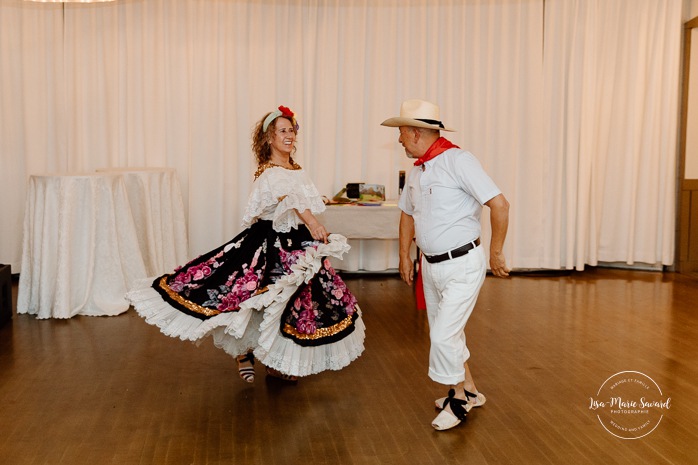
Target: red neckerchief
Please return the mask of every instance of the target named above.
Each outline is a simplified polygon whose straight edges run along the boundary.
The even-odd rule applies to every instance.
[[[451,148],[460,148],[456,145],[455,145],[443,137],[439,137],[430,147],[423,156],[419,157],[414,163],[415,166],[419,166],[428,161],[434,158],[445,151]]]

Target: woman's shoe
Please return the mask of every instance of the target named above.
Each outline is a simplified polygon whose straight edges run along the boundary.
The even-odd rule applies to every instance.
[[[240,376],[245,382],[249,383],[253,383],[255,379],[255,373],[254,366],[255,360],[254,356],[252,352],[247,352],[243,357],[237,357],[238,367],[238,371]],[[240,365],[249,361],[249,365]]]
[[[269,367],[267,367],[266,370],[267,375],[276,378],[286,381],[291,382],[296,382],[298,381],[298,377],[282,373],[279,371]]]
[[[455,390],[451,389],[449,392],[443,405],[444,410],[442,410],[432,422],[432,426],[437,430],[447,430],[456,426],[466,419],[467,413],[466,408],[467,400],[455,398]],[[450,406],[452,413],[445,409],[446,406]]]
[[[468,406],[466,406],[466,411],[470,411],[473,407],[481,407],[486,402],[486,398],[483,394],[479,392],[474,394],[466,390],[464,390],[465,395],[468,400]],[[444,409],[444,403],[448,397],[443,397],[435,400],[435,407],[439,409]]]

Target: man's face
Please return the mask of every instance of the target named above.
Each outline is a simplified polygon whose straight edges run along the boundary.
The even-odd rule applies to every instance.
[[[406,155],[410,158],[418,158],[422,155],[418,153],[417,148],[418,132],[414,128],[406,126],[400,126],[399,129],[400,136],[398,141],[402,144],[405,150]]]

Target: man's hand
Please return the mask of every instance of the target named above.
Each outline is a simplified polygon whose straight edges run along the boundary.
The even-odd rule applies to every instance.
[[[410,254],[411,245],[415,234],[415,230],[413,217],[403,212],[401,214],[399,226],[399,269],[402,280],[411,286],[414,279],[414,264]]]
[[[414,276],[414,265],[412,259],[404,259],[400,258],[399,267],[400,275],[403,281],[407,284],[411,286],[413,284]]]
[[[503,253],[490,253],[490,268],[493,275],[499,277],[503,278],[509,276],[510,269],[506,265],[506,261]]]

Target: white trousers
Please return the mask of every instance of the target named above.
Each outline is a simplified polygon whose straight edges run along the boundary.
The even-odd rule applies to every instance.
[[[430,333],[429,377],[439,383],[449,385],[457,384],[465,379],[464,363],[469,359],[470,354],[466,345],[465,326],[473,310],[486,275],[486,258],[482,246],[478,246],[465,255],[454,259],[432,264],[422,258],[421,269]]]

